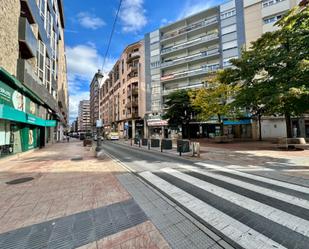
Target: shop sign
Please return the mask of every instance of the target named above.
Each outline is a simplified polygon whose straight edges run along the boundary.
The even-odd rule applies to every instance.
[[[165,120],[155,120],[151,121],[153,120],[148,120],[147,123],[148,126],[167,126],[168,124],[169,123]]]
[[[23,101],[24,96],[20,93],[7,85],[4,83],[0,81],[0,104],[5,104],[14,108],[22,111],[23,110],[24,100]]]

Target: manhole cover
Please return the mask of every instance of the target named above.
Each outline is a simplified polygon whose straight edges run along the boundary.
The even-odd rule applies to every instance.
[[[5,183],[11,185],[24,183],[25,182],[31,181],[35,178],[31,177],[26,177],[22,178],[19,178]]]

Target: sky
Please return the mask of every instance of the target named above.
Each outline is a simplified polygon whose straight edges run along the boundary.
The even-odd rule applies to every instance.
[[[68,73],[69,95],[70,123],[77,117],[79,101],[83,99],[89,99],[89,87],[91,80],[98,69],[103,69],[105,74],[110,70],[126,46],[143,38],[144,34],[155,30],[162,26],[226,1],[227,0],[123,0],[109,51],[106,57],[104,67],[103,66],[104,56],[106,52],[109,38],[117,11],[119,0],[64,0],[65,26],[65,38]]]

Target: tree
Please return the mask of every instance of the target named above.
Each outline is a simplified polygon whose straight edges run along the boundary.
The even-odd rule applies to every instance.
[[[192,115],[193,111],[190,100],[189,91],[187,90],[179,90],[172,92],[167,96],[166,107],[167,108],[166,112],[163,116],[163,118],[168,120],[169,125],[173,127],[176,127],[184,125],[187,129],[189,127],[189,123],[191,120]]]
[[[266,114],[275,115],[284,115],[286,120],[287,132],[287,136],[291,138],[291,116],[298,116],[309,110],[309,27],[309,7],[302,8],[296,7],[275,24],[280,28],[277,31],[265,33],[257,41],[253,42],[249,50],[243,51],[240,59],[235,59],[231,61],[234,68],[226,70],[219,77],[219,82],[227,84],[237,84],[241,85],[239,93],[236,97],[235,104],[241,107],[248,106],[252,112],[258,115]]]
[[[190,92],[191,103],[193,108],[198,114],[197,116],[199,120],[206,121],[212,118],[217,116],[219,122],[221,127],[221,134],[223,130],[223,117],[231,115],[231,102],[232,98],[237,90],[238,86],[230,84],[223,84],[218,81],[218,75],[221,75],[219,70],[216,77],[212,74],[208,75],[206,80],[209,86],[194,90]]]

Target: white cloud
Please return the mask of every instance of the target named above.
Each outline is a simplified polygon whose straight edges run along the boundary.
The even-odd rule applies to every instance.
[[[79,12],[77,16],[78,21],[80,24],[82,26],[86,28],[92,29],[95,30],[107,24],[100,18],[88,12]]]
[[[70,120],[74,119],[78,113],[78,107],[79,101],[85,99],[89,99],[89,86],[92,79],[97,70],[102,67],[103,57],[99,53],[94,44],[89,42],[85,45],[79,45],[72,47],[66,47],[67,65],[68,71],[68,81],[70,97]],[[104,72],[105,78],[108,71],[113,67],[115,60],[112,58],[107,58],[104,68]]]
[[[184,18],[202,11],[207,9],[216,4],[218,1],[212,0],[207,1],[203,0],[187,0],[182,10],[178,16],[177,20]]]
[[[147,19],[145,15],[146,11],[143,6],[144,0],[124,0],[120,11],[119,16],[123,26],[122,29],[125,33],[132,32],[137,32],[141,30],[147,23]]]

